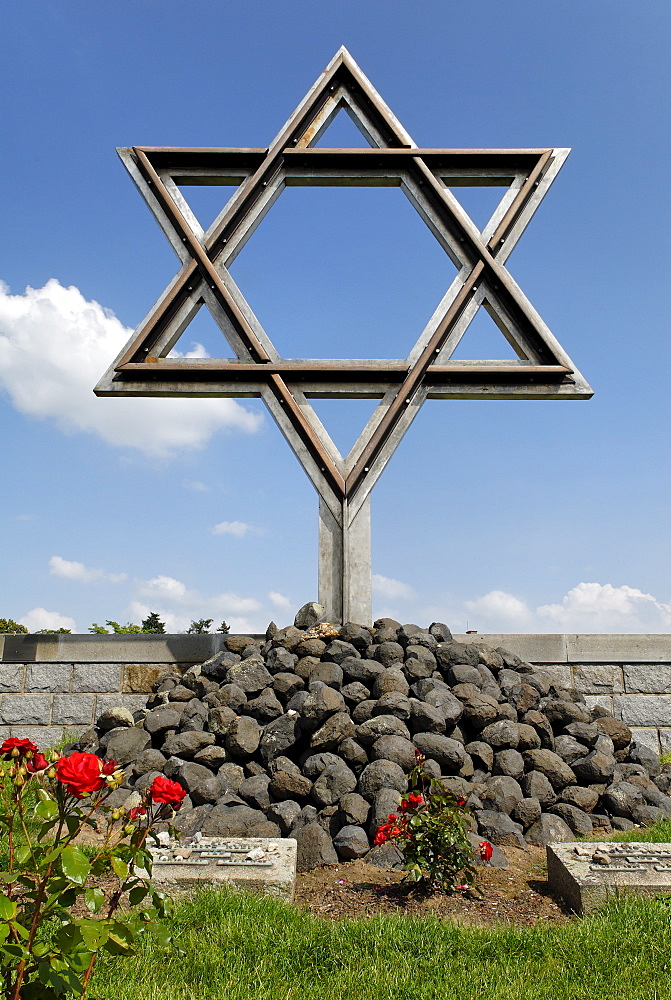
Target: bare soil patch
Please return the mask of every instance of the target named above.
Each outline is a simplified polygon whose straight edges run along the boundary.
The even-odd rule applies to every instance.
[[[501,847],[509,864],[506,870],[483,867],[478,869],[477,890],[461,890],[452,895],[441,892],[430,893],[414,883],[404,880],[404,872],[383,870],[359,860],[321,868],[297,876],[295,905],[317,917],[336,920],[348,918],[367,918],[381,914],[406,915],[416,917],[434,916],[473,926],[514,925],[532,925],[540,921],[559,923],[567,921],[571,915],[559,897],[554,897],[548,887],[545,866],[545,850],[541,848],[520,849],[511,847]]]

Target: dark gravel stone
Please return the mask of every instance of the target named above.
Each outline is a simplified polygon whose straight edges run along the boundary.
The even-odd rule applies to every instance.
[[[227,705],[210,709],[207,726],[210,732],[219,737],[223,737],[227,734],[230,727],[237,717],[237,713]]]
[[[369,746],[382,736],[399,736],[406,739],[410,738],[409,730],[405,724],[394,716],[386,715],[381,715],[370,719],[357,727],[356,738],[359,743],[365,746]]]
[[[369,689],[360,682],[356,681],[343,686],[341,692],[346,701],[351,704],[356,705],[371,698]]]
[[[264,724],[282,715],[284,711],[283,706],[272,689],[268,688],[263,691],[259,696],[249,701],[246,706],[245,712],[254,718],[262,724]]]
[[[383,673],[385,668],[377,660],[362,658],[348,657],[340,663],[345,676],[351,681],[358,681],[371,689],[377,677]]]
[[[560,816],[544,813],[526,832],[526,839],[529,843],[544,846],[551,843],[571,841],[575,838],[572,830]]]
[[[189,794],[194,804],[198,805],[206,803],[216,803],[223,790],[220,779],[209,769],[193,762],[186,762],[179,769],[174,778]]]
[[[522,756],[518,751],[511,749],[501,751],[495,755],[493,769],[493,773],[496,775],[508,776],[518,780],[524,775],[524,760]]]
[[[304,687],[304,680],[295,674],[290,672],[279,672],[274,675],[273,682],[273,689],[278,697],[285,699],[290,699],[296,692]]]
[[[555,790],[562,790],[566,785],[576,784],[576,774],[557,754],[548,750],[541,749],[526,751],[523,756],[528,771],[538,770],[547,777]]]
[[[498,704],[494,700],[483,694],[479,697],[470,699],[463,703],[463,722],[476,731],[480,731],[498,718],[499,713]]]
[[[370,848],[369,842],[365,832],[362,827],[353,825],[343,826],[333,840],[333,845],[337,851],[339,856],[347,860],[359,858],[367,854]]]
[[[241,783],[236,793],[250,805],[258,809],[265,811],[270,807],[270,797],[268,788],[270,783],[270,778],[266,775],[260,775],[248,778]]]
[[[423,699],[427,704],[439,710],[442,714],[448,726],[455,725],[459,722],[464,712],[464,705],[452,693],[449,689],[440,687],[434,687]]]
[[[272,822],[277,824],[284,836],[288,835],[292,825],[301,811],[300,805],[291,799],[287,799],[283,801],[272,803],[266,812],[267,819]]]
[[[559,816],[570,828],[576,836],[591,836],[593,831],[593,826],[591,818],[582,810],[576,806],[569,803],[560,801],[549,808],[548,812],[553,815]]]
[[[375,679],[372,692],[374,698],[381,698],[383,695],[394,692],[407,696],[409,689],[409,684],[402,670],[398,667],[389,667]]]
[[[624,749],[630,744],[632,737],[632,732],[624,723],[617,719],[607,716],[596,720],[594,726],[599,732],[609,736],[612,740],[616,750]]]
[[[354,645],[339,639],[335,639],[327,646],[322,655],[322,660],[331,661],[343,666],[343,661],[353,658],[359,658],[360,654]]]
[[[355,725],[347,712],[338,712],[328,718],[318,730],[312,734],[310,741],[311,748],[318,752],[335,750],[343,740],[354,737],[356,729]]]
[[[502,720],[490,724],[481,731],[479,739],[483,742],[489,744],[494,750],[516,749],[519,743],[519,728],[516,722],[506,720]]]
[[[249,658],[228,668],[226,676],[227,683],[236,685],[247,694],[256,694],[272,684],[272,677],[261,661],[254,658]]]
[[[478,650],[471,645],[463,644],[455,642],[445,642],[438,644],[435,651],[435,655],[440,669],[445,671],[454,664],[467,664],[475,667],[479,662]]]
[[[337,864],[338,856],[335,850],[330,835],[316,822],[312,822],[292,832],[297,841],[297,862],[296,869],[298,873],[306,872],[323,865]]]
[[[320,681],[328,686],[338,690],[342,687],[344,675],[341,667],[335,662],[322,661],[311,671],[309,680],[311,685],[316,681]]]
[[[194,762],[198,763],[218,772],[220,767],[229,760],[228,752],[223,748],[215,745],[211,745],[203,748],[196,753],[193,758]]]
[[[407,790],[407,779],[402,769],[397,764],[383,760],[375,760],[366,766],[360,774],[358,791],[367,801],[372,801],[376,792],[383,788],[391,788],[403,793]]]
[[[302,765],[302,770],[305,775],[314,781],[327,767],[341,764],[341,759],[337,754],[329,752],[321,752],[312,754],[305,758]]]
[[[521,779],[520,784],[524,792],[525,796],[538,799],[542,807],[546,808],[554,803],[557,799],[557,795],[546,775],[537,770],[531,770]]]
[[[445,674],[445,678],[448,684],[452,686],[463,684],[470,684],[474,686],[479,690],[483,684],[483,679],[477,667],[462,663],[452,665],[448,668]]]
[[[369,720],[373,717],[373,712],[377,705],[377,700],[368,699],[361,702],[355,706],[351,713],[352,720],[356,725],[360,725]]]
[[[368,762],[368,756],[365,749],[353,739],[346,739],[338,746],[338,753],[357,774]]]
[[[239,713],[247,701],[247,697],[243,689],[236,684],[228,683],[221,686],[217,694],[218,698],[218,704],[221,706],[227,706],[232,709],[235,713]]]
[[[582,759],[586,753],[586,746],[569,735],[561,734],[555,738],[555,752],[570,766],[577,760]]]
[[[261,738],[261,730],[256,720],[246,716],[239,716],[230,726],[225,737],[225,746],[230,753],[244,759],[252,756],[259,746]]]
[[[462,744],[455,740],[438,734],[426,733],[416,733],[412,741],[417,748],[426,758],[435,760],[440,766],[443,773],[448,774],[457,774],[465,762],[465,752]]]
[[[541,817],[541,805],[537,798],[524,798],[516,803],[511,813],[511,818],[515,821],[521,824],[524,830],[527,829]]]
[[[484,792],[481,797],[486,809],[490,809],[510,815],[518,802],[524,798],[520,784],[512,778],[507,776],[492,776],[486,783]]]
[[[600,735],[600,731],[597,726],[590,723],[584,723],[574,722],[565,727],[564,733],[585,746],[589,749],[593,748]]]
[[[521,825],[513,821],[507,814],[492,810],[483,809],[476,812],[476,816],[480,833],[485,838],[493,844],[499,844],[525,848],[526,844]]]
[[[552,728],[548,720],[538,711],[533,711],[525,713],[522,720],[526,725],[531,726],[537,733],[540,739],[542,749],[554,750],[554,736]]]
[[[409,699],[410,709],[410,713],[409,725],[411,732],[415,733],[420,732],[431,732],[440,734],[445,732],[446,724],[445,716],[442,710],[419,700],[415,698]]]
[[[406,772],[410,771],[415,765],[415,747],[411,741],[397,736],[384,736],[375,741],[372,747],[371,754],[371,760],[388,760],[399,765]]]
[[[383,666],[388,668],[396,664],[403,664],[404,658],[404,649],[399,643],[392,641],[387,641],[379,644],[376,650],[375,657]]]
[[[196,833],[202,831],[202,827],[213,807],[208,804],[202,804],[191,809],[185,810],[183,806],[172,821],[172,825],[181,833],[183,837],[192,837]]]
[[[181,723],[182,713],[171,706],[165,705],[154,709],[147,713],[143,723],[144,728],[153,736],[158,735],[170,729],[177,729]]]
[[[383,787],[374,794],[372,801],[369,824],[369,832],[372,840],[379,827],[385,823],[390,815],[397,814],[401,799],[401,792],[397,789],[387,787]]]
[[[139,754],[132,764],[132,772],[134,776],[139,777],[151,771],[158,771],[162,772],[167,758],[157,749],[148,748]]]
[[[574,722],[590,723],[591,719],[591,714],[587,708],[569,700],[557,699],[550,699],[545,702],[542,710],[545,717],[549,720],[555,734],[559,732],[567,726]]]
[[[295,799],[304,800],[309,796],[312,790],[312,781],[298,771],[281,770],[272,775],[268,788],[269,793],[277,800]]]
[[[265,763],[282,754],[296,743],[300,732],[299,717],[296,712],[288,708],[286,714],[272,721],[265,726],[261,736],[259,745],[261,757]]]
[[[560,797],[561,801],[578,808],[586,813],[590,813],[595,809],[599,799],[599,795],[594,789],[577,785],[573,785],[563,789]]]
[[[613,757],[612,757],[596,749],[573,763],[572,769],[578,781],[584,784],[590,784],[602,782],[609,783],[612,779],[617,765]]]
[[[411,713],[411,707],[410,700],[400,692],[390,692],[382,695],[377,702],[373,711],[373,715],[392,715],[406,723],[410,719]]]
[[[346,705],[341,693],[322,682],[318,681],[311,685],[308,695],[302,706],[301,713],[302,720],[301,724],[304,729],[315,731],[330,715],[346,711]]]
[[[363,826],[367,822],[370,812],[370,805],[361,795],[355,792],[349,792],[342,796],[339,802],[339,808],[343,818],[345,825]]]
[[[202,832],[204,836],[236,837],[250,837],[273,838],[280,836],[280,829],[277,824],[267,820],[263,812],[246,805],[236,805],[230,806],[218,804],[209,813],[202,826]]]
[[[465,750],[472,759],[475,767],[485,771],[491,771],[493,766],[494,758],[494,751],[490,745],[482,741],[473,741],[465,745]]]
[[[357,786],[357,778],[342,760],[337,763],[327,766],[316,779],[313,785],[311,794],[313,799],[318,806],[322,807],[334,805],[344,796],[354,791]]]
[[[105,751],[105,758],[114,760],[122,767],[126,766],[150,746],[150,736],[145,730],[137,728],[120,727],[112,730],[101,739],[101,746]]]

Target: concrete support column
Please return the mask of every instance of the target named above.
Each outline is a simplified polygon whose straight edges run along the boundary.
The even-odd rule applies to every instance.
[[[320,498],[319,519],[319,602],[343,622],[349,621],[364,625],[372,624],[370,498],[369,496],[350,520],[347,500],[343,500],[341,525],[337,520],[325,502]]]

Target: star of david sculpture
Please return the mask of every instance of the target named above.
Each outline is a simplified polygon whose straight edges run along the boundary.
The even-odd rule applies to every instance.
[[[590,398],[591,389],[506,269],[504,264],[567,157],[569,149],[419,149],[344,47],[340,49],[267,149],[136,147],[118,149],[119,155],[180,260],[180,270],[93,391],[100,396],[261,397],[319,494],[319,600],[339,621],[371,622],[370,492],[426,398],[553,399]],[[231,276],[228,268],[286,185],[400,186],[458,271],[406,360],[286,359],[279,354]],[[362,398],[379,398],[376,409],[348,455],[343,458],[311,406],[310,398]],[[487,311],[518,356],[514,361],[452,361],[455,349],[481,305]],[[169,356],[173,347],[203,304],[210,312],[236,358],[181,358]],[[184,186],[236,184],[236,190],[210,228],[204,232],[183,195]],[[502,200],[481,232],[451,193],[452,187],[485,185],[505,188]],[[341,109],[347,112],[369,143],[369,148],[314,148],[318,139]]]

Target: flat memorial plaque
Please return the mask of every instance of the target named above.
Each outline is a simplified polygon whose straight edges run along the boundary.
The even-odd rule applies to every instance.
[[[196,887],[226,885],[292,900],[294,894],[297,842],[293,839],[199,837],[152,847],[153,865],[152,882],[169,893],[185,892]]]
[[[577,914],[586,914],[610,898],[632,893],[654,897],[671,891],[671,843],[636,843],[592,842],[575,843],[569,842],[547,845],[548,882],[550,887],[559,893]]]

